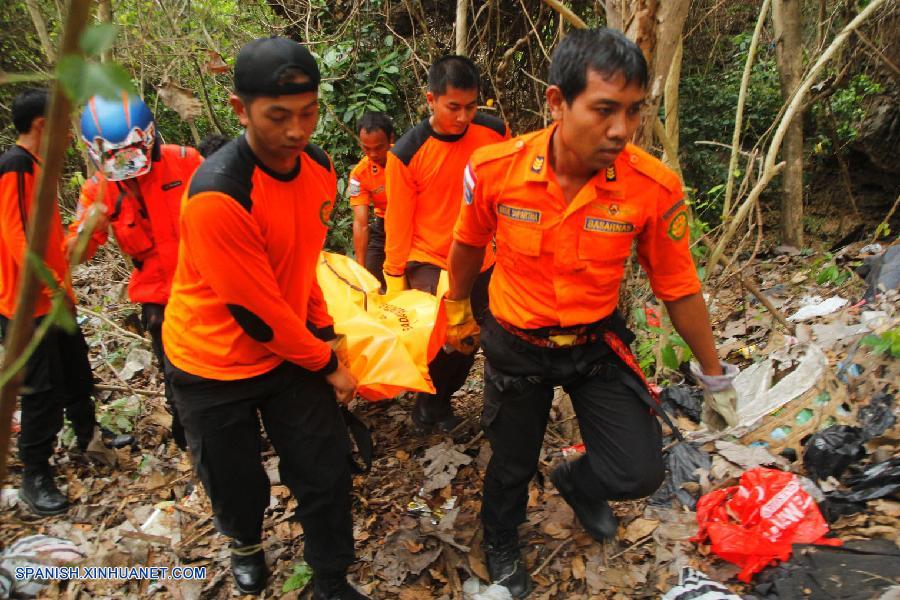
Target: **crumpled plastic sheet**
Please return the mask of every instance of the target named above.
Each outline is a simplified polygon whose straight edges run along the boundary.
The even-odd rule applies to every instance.
[[[684,385],[674,385],[664,388],[660,394],[660,401],[666,411],[670,414],[678,413],[682,414],[696,423],[700,423],[703,401],[703,391],[699,388],[694,388]]]
[[[894,398],[891,394],[880,392],[871,399],[868,405],[860,407],[857,414],[857,419],[862,429],[866,439],[878,437],[893,426],[896,420],[893,410],[893,404]]]
[[[812,435],[806,443],[803,461],[805,470],[821,481],[833,476],[839,478],[849,466],[865,457],[866,453],[863,445],[865,440],[862,430],[857,427],[842,425],[833,425]]]
[[[710,454],[699,448],[699,445],[689,442],[678,442],[664,454],[667,470],[667,477],[663,484],[650,499],[650,503],[656,505],[669,505],[674,496],[682,505],[692,510],[696,507],[697,499],[692,496],[690,492],[682,488],[682,484],[689,482],[699,482],[698,469],[709,471],[712,466],[712,459]]]
[[[660,600],[741,600],[740,596],[735,595],[724,585],[711,579],[704,573],[689,567],[683,567],[679,577],[679,584],[668,591]]]

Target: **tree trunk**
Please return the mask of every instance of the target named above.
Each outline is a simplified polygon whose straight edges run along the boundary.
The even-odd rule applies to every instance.
[[[113,21],[113,15],[112,0],[99,0],[98,5],[97,19],[99,23],[107,23],[111,24]],[[112,61],[112,48],[110,47],[103,52],[100,57],[102,63],[107,63]]]
[[[803,244],[803,229],[802,225],[803,205],[803,147],[802,112],[798,111],[786,131],[782,156],[786,164],[783,175],[782,197],[781,208],[782,213],[781,226],[782,240],[784,244],[800,248]],[[802,31],[801,0],[775,0],[773,8],[773,18],[776,41],[776,56],[780,76],[782,96],[787,103],[796,91],[802,78]]]
[[[467,42],[468,28],[467,24],[468,0],[457,0],[456,11],[456,31],[455,40],[456,42],[455,51],[457,55],[467,56]]]
[[[648,96],[644,111],[642,124],[635,137],[635,143],[646,148],[651,144],[655,120],[664,91],[670,68],[682,38],[683,27],[691,0],[608,0],[606,4],[606,14],[608,26],[622,31],[640,47],[647,61],[649,69]]]

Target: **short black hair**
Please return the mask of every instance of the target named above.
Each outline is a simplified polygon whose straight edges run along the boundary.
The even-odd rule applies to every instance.
[[[16,96],[12,104],[12,118],[14,126],[19,134],[23,134],[29,132],[35,119],[46,115],[49,98],[49,92],[43,88],[28,88]]]
[[[390,117],[385,112],[372,111],[368,111],[360,118],[357,124],[357,131],[364,130],[370,132],[380,130],[384,132],[389,140],[394,133],[394,126]]]
[[[548,82],[559,87],[567,103],[571,104],[587,85],[587,73],[589,69],[595,71],[607,79],[619,74],[624,77],[626,84],[638,83],[641,87],[646,88],[649,80],[647,62],[640,48],[619,31],[607,28],[577,30],[569,32],[552,53]]]
[[[447,55],[435,61],[428,70],[428,89],[435,95],[445,94],[448,87],[452,87],[463,90],[480,89],[480,79],[477,68],[473,61],[466,57],[457,55]]]
[[[230,141],[230,138],[217,134],[209,134],[201,140],[197,147],[198,152],[205,158],[208,157]]]

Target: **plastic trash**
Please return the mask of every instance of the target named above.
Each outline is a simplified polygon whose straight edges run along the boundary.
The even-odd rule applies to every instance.
[[[824,480],[831,476],[840,478],[848,466],[864,458],[866,454],[863,444],[865,440],[861,428],[843,425],[834,425],[812,435],[806,443],[803,461],[805,470],[817,479]]]
[[[739,485],[713,491],[701,497],[697,505],[698,534],[691,540],[700,543],[709,541],[712,551],[718,556],[741,567],[738,579],[748,583],[754,575],[773,562],[786,560],[791,556],[792,544],[810,543],[830,545],[840,545],[842,541],[824,537],[829,528],[813,499],[804,491],[798,478],[791,473],[765,468],[758,468],[745,472],[741,477]]]
[[[735,595],[724,585],[712,580],[704,573],[689,567],[683,567],[679,577],[679,584],[668,591],[660,600],[741,600],[740,596]]]
[[[20,597],[31,598],[36,596],[50,583],[49,579],[31,577],[19,579],[15,577],[17,568],[34,568],[52,566],[67,566],[82,560],[86,555],[70,540],[43,535],[32,535],[17,540],[0,554],[0,597]]]
[[[480,583],[478,579],[470,578],[463,585],[463,598],[466,600],[514,600],[507,587],[498,584],[494,584],[487,586]]]
[[[890,247],[883,253],[877,256],[865,259],[864,264],[857,272],[864,278],[869,286],[863,298],[869,302],[874,300],[875,296],[886,291],[896,289],[900,286],[900,245],[895,245]]]
[[[887,539],[849,540],[844,547],[838,548],[819,546],[795,546],[793,559],[760,576],[768,580],[755,587],[754,591],[766,598],[776,597],[780,600],[838,599],[843,600],[867,600],[886,597],[879,594],[887,592],[900,577],[900,550]]]
[[[900,491],[900,456],[896,456],[886,461],[870,465],[860,472],[848,475],[844,478],[843,483],[850,489],[846,490],[837,490],[826,493],[826,499],[829,515],[852,514],[864,510],[866,501],[892,496]]]
[[[836,296],[824,300],[817,296],[804,298],[802,307],[787,318],[790,321],[803,322],[818,317],[829,315],[839,310],[848,304],[850,300]]]
[[[672,414],[682,414],[696,423],[700,422],[703,400],[703,391],[699,388],[693,388],[683,385],[673,385],[663,389],[660,395],[660,401],[663,405],[663,409]]]
[[[896,418],[893,412],[893,404],[894,398],[891,394],[880,392],[871,399],[868,405],[860,407],[857,414],[857,418],[866,439],[870,439],[880,436],[894,425]]]
[[[650,499],[650,504],[661,505],[668,505],[673,497],[690,510],[694,510],[697,500],[692,494],[682,487],[684,483],[693,482],[699,482],[698,470],[704,470],[708,472],[712,466],[712,457],[697,445],[689,442],[679,442],[665,453],[667,472],[666,480],[660,488]]]

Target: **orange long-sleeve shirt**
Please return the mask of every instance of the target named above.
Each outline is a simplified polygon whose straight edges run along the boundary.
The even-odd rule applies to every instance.
[[[457,135],[443,135],[434,131],[427,118],[410,130],[397,141],[389,153],[386,168],[386,186],[388,201],[385,219],[386,240],[384,270],[391,275],[402,275],[409,261],[427,262],[446,269],[453,229],[463,198],[463,173],[470,156],[476,149],[508,139],[510,134],[505,121],[478,112],[464,133]],[[486,257],[484,269],[493,264],[493,252],[489,250]]]
[[[22,147],[17,145],[0,155],[0,314],[10,319],[15,313],[18,290],[27,247],[26,230],[40,169],[39,159]],[[58,206],[54,203],[44,261],[65,291],[74,302],[74,295],[69,276],[68,266],[63,253],[63,231]],[[36,303],[34,317],[48,314],[51,306],[49,290],[45,288]]]
[[[182,208],[179,256],[163,328],[164,345],[168,359],[179,369],[208,379],[227,380],[243,379],[263,374],[287,359],[309,370],[329,373],[337,368],[337,360],[329,345],[313,336],[307,326],[307,319],[318,328],[333,324],[315,276],[316,264],[327,233],[328,221],[336,196],[336,176],[328,154],[310,143],[300,158],[293,173],[281,174],[270,171],[257,159],[243,135],[210,156],[193,176]]]

